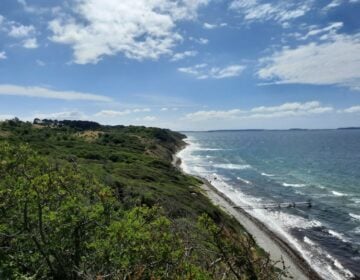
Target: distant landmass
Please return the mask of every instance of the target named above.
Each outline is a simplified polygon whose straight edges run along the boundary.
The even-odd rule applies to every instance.
[[[319,128],[315,129],[301,128],[279,129],[226,129],[210,130],[204,131],[207,132],[211,132],[209,133],[216,132],[253,132],[272,131],[309,131],[328,130],[355,130],[360,129],[360,127],[341,127],[339,128]],[[189,132],[204,132],[202,131],[183,131],[184,133]]]
[[[338,130],[356,130],[360,129],[360,127],[345,127],[341,128],[338,128]]]

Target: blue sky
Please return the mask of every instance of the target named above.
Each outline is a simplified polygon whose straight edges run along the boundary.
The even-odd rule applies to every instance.
[[[222,0],[75,0],[71,1],[15,0],[0,0],[0,120],[16,116],[27,121],[36,117],[58,119],[90,119],[105,124],[129,124],[166,127],[178,130],[232,129],[257,128],[330,128],[360,125],[360,0]]]

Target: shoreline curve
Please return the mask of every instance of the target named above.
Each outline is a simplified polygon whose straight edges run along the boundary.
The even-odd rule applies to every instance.
[[[297,280],[321,280],[325,279],[301,256],[301,254],[282,238],[271,230],[262,222],[234,203],[227,195],[223,193],[214,186],[205,178],[191,174],[186,173],[181,166],[182,160],[177,154],[189,144],[185,144],[177,150],[173,157],[173,165],[179,170],[185,174],[196,177],[203,182],[201,189],[204,195],[209,198],[211,202],[222,209],[244,227],[247,232],[252,235],[256,242],[262,249],[268,253],[273,261],[283,260],[287,269],[293,278]]]

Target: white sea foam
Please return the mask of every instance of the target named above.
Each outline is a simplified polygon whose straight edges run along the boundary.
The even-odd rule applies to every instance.
[[[305,243],[310,246],[310,250],[314,252],[317,252],[318,257],[315,260],[316,262],[321,261],[323,262],[324,259],[328,259],[329,264],[325,266],[328,273],[324,273],[324,271],[319,272],[324,276],[328,276],[324,279],[334,279],[338,280],[347,279],[351,279],[355,276],[354,275],[340,263],[340,261],[332,256],[323,249],[315,242],[306,236],[304,236],[304,243]]]
[[[193,148],[191,143],[187,148],[180,152],[178,156],[182,159],[182,168],[186,172],[202,176],[210,180],[213,185],[227,196],[233,200],[235,204],[243,206],[252,206],[253,208],[245,209],[256,218],[260,220],[273,231],[283,238],[302,255],[305,260],[314,267],[315,270],[325,279],[337,280],[338,279],[351,279],[351,272],[343,268],[340,262],[335,262],[334,260],[324,261],[324,255],[325,251],[319,246],[310,245],[311,242],[315,244],[310,238],[305,239],[300,242],[289,233],[289,229],[294,228],[303,228],[305,229],[322,226],[320,222],[315,220],[308,220],[299,216],[288,214],[281,211],[268,211],[264,209],[259,209],[255,207],[264,203],[263,199],[244,194],[240,189],[228,184],[224,178],[220,174],[212,173],[209,165],[205,165],[206,158],[200,158],[192,159],[192,153],[197,150]],[[240,165],[229,164],[225,165],[221,165],[220,168],[235,169],[243,169],[252,168],[248,165]],[[199,166],[202,168],[194,168],[194,164]],[[191,138],[187,143],[193,142]],[[264,176],[273,174],[261,174]],[[360,215],[355,216],[360,219]],[[194,145],[198,145],[196,142]]]
[[[199,148],[196,150],[207,151],[220,151],[225,149],[221,149],[209,148]]]
[[[349,241],[344,235],[333,230],[330,230],[329,228],[328,232],[331,236],[335,237],[344,242],[349,242]]]
[[[312,249],[313,246],[306,248],[290,234],[288,230],[292,228],[299,228],[308,229],[314,227],[319,227],[323,225],[320,222],[315,220],[308,220],[295,215],[293,215],[281,212],[271,211],[270,212],[263,209],[257,209],[256,206],[263,203],[262,199],[252,197],[232,188],[227,187],[221,180],[219,180],[213,185],[233,200],[236,204],[245,206],[247,205],[252,206],[255,208],[244,209],[249,213],[266,224],[270,229],[281,236],[302,255],[304,259],[314,267],[314,269],[326,279],[347,279],[343,277],[344,273],[333,270],[330,272],[321,258],[315,258]],[[308,237],[308,242],[313,242]]]
[[[280,211],[280,212],[271,211],[266,213],[266,216],[272,220],[276,220],[280,224],[282,228],[289,229],[296,228],[307,229],[317,227],[321,227],[322,225],[320,221],[314,220],[309,220],[296,215],[294,215]]]
[[[295,190],[295,193],[300,195],[304,195],[304,193],[298,190]]]
[[[358,227],[357,227],[350,232],[352,232],[356,234],[360,234],[360,226]]]
[[[348,214],[353,218],[357,220],[360,220],[360,215],[351,213]]]
[[[344,268],[342,264],[336,259],[334,259],[334,264],[338,269],[343,270],[344,270]]]
[[[284,183],[286,182],[282,183],[282,186],[287,187],[294,187],[296,188],[301,187],[305,187],[308,185],[304,184],[289,183]]]
[[[345,276],[345,279],[350,279],[354,277],[355,276],[338,261],[340,260],[338,260],[329,254],[326,254],[326,256],[336,268],[342,272],[342,275],[338,275],[338,272],[333,270],[332,267],[330,270],[334,276],[338,279],[344,279]]]
[[[350,200],[352,201],[356,204],[360,204],[360,198],[351,198]]]
[[[347,196],[347,194],[335,191],[331,191],[332,194],[336,196],[342,197],[343,196]]]
[[[268,177],[272,177],[276,176],[273,174],[269,174],[264,172],[260,174],[263,176]]]
[[[229,163],[231,164],[215,164],[214,167],[219,168],[226,169],[241,170],[250,169],[251,167],[251,165],[245,164],[233,164]]]
[[[237,177],[237,181],[238,180],[245,183],[246,184],[251,184],[251,182],[247,180],[240,177]]]
[[[315,186],[319,188],[321,189],[325,189],[326,187],[322,185],[319,184]]]
[[[306,236],[304,236],[304,242],[312,246],[316,245],[315,244],[311,239]]]

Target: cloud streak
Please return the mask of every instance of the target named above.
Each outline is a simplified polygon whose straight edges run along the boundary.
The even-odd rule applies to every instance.
[[[122,111],[110,110],[103,110],[95,114],[96,117],[103,117],[112,118],[116,117],[129,115],[135,113],[140,113],[149,112],[152,110],[149,108],[138,108],[134,109],[127,109]]]
[[[250,0],[233,0],[228,8],[238,13],[243,16],[243,20],[248,23],[255,22],[276,21],[274,22],[282,23],[296,19],[305,15],[307,12],[311,10],[312,5],[312,1],[272,1]]]
[[[360,105],[356,105],[358,106],[354,106],[338,111],[341,113],[350,113],[348,114],[356,113],[360,113]]]
[[[197,55],[199,53],[196,51],[187,51],[179,53],[174,54],[174,55],[171,60],[172,61],[179,61],[189,57],[193,57]]]
[[[51,113],[43,114],[45,113],[35,113],[33,117],[31,119],[37,118],[41,119],[45,119],[64,120],[83,120],[88,118],[88,116],[82,112],[75,110],[71,111],[67,111]]]
[[[190,67],[182,67],[178,68],[178,71],[184,73],[195,76],[198,79],[221,79],[235,77],[240,76],[245,69],[247,67],[243,65],[231,65],[224,67],[210,67],[206,64],[198,64]]]
[[[222,23],[218,23],[220,24],[215,23],[213,24],[205,22],[203,25],[204,30],[205,29],[209,29],[208,30],[219,28],[228,26],[226,25],[228,24],[224,22]]]
[[[57,99],[70,101],[79,100],[88,101],[109,102],[113,100],[107,96],[98,95],[87,93],[72,91],[59,91],[43,87],[27,87],[15,85],[5,84],[0,84],[0,95],[15,96],[31,97],[38,98]]]
[[[273,106],[265,107],[267,106],[256,107],[249,110],[234,109],[218,111],[214,110],[204,111],[199,111],[185,115],[184,120],[197,121],[222,120],[228,121],[231,120],[260,119],[268,119],[275,118],[292,117],[313,115],[327,113],[331,112],[335,109],[330,106],[323,106],[320,102],[316,101],[312,101],[310,102],[300,103],[296,102],[290,103],[285,103],[281,105],[277,106]]]

